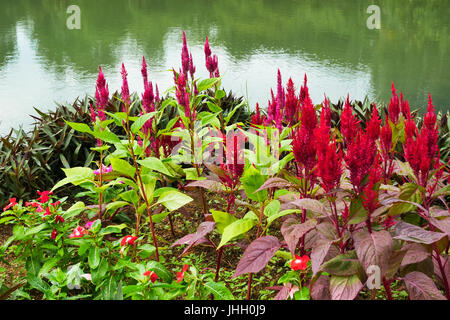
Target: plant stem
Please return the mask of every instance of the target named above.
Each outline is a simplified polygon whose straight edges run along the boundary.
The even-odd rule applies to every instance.
[[[253,273],[250,273],[248,279],[247,295],[246,300],[250,300],[251,290],[252,274]]]
[[[385,289],[388,300],[393,300],[391,291],[390,286],[390,281],[385,279],[383,276],[383,285]]]
[[[219,278],[219,274],[221,262],[222,255],[223,251],[223,247],[221,247],[218,251],[217,263],[216,268],[216,272],[214,281],[217,282]]]

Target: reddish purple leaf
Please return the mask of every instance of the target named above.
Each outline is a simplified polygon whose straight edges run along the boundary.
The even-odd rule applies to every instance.
[[[329,241],[325,239],[319,239],[312,248],[311,255],[311,262],[312,270],[314,274],[318,272],[321,266],[330,251],[330,249],[332,245],[332,241]],[[332,249],[334,256],[338,254],[338,252],[336,248],[333,251]]]
[[[412,243],[405,246],[404,249],[406,253],[401,263],[402,268],[403,267],[410,264],[418,263],[430,257],[430,253],[423,245],[415,243]]]
[[[394,230],[395,235],[394,239],[409,241],[418,243],[431,244],[436,242],[446,236],[446,233],[434,232],[425,230],[419,227],[402,221],[400,221],[395,225]]]
[[[321,276],[315,281],[310,289],[310,293],[312,300],[331,300],[330,291],[330,277],[321,275]]]
[[[354,244],[358,258],[365,271],[372,265],[380,267],[381,275],[384,276],[389,266],[389,260],[394,250],[394,245],[393,240],[389,232],[384,230],[370,233],[364,229],[353,234]]]
[[[336,276],[332,275],[330,282],[330,294],[332,300],[354,300],[357,296],[360,290],[364,287],[357,275],[345,276]]]
[[[450,260],[449,256],[440,255],[440,260],[443,271],[446,276],[447,280],[449,280],[450,278]],[[433,255],[433,259],[432,260],[434,267],[434,273],[437,277],[440,282],[443,283],[442,278],[442,272],[438,262],[436,258],[437,257]]]
[[[281,244],[277,238],[273,236],[265,236],[255,240],[248,246],[239,262],[234,274],[233,278],[246,273],[256,273],[262,270],[267,264],[276,252],[281,246]]]
[[[203,237],[208,234],[213,230],[215,226],[215,222],[212,222],[208,221],[206,222],[202,222],[198,227],[195,233],[189,234],[181,238],[174,243],[171,247],[187,244],[189,246],[183,251],[182,256],[184,254],[194,246],[208,241]]]
[[[296,254],[295,253],[295,249],[300,238],[307,233],[316,227],[317,221],[313,219],[308,220],[304,223],[300,223],[298,219],[294,218],[288,218],[283,224],[281,228],[281,232],[283,236],[292,255]]]
[[[414,271],[409,273],[403,278],[405,282],[409,296],[411,300],[446,300],[446,299],[435,285],[432,279],[422,273],[417,271]]]
[[[270,178],[266,181],[263,184],[260,188],[256,190],[256,192],[267,189],[272,188],[284,188],[292,186],[292,184],[286,180],[278,177],[272,177],[274,178]]]
[[[224,190],[223,186],[219,182],[212,180],[199,180],[197,181],[193,181],[186,185],[186,187],[198,187],[203,188],[216,192],[221,192]]]
[[[450,218],[447,217],[443,219],[432,218],[430,219],[432,224],[443,232],[444,232],[448,235],[446,236],[450,236]]]

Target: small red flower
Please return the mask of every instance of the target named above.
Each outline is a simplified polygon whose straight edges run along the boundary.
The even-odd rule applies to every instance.
[[[45,221],[45,217],[49,215],[51,215],[51,213],[49,207],[47,207],[45,213],[43,215],[43,221]]]
[[[5,211],[14,206],[17,204],[16,199],[17,198],[11,198],[9,201],[11,202],[5,207],[4,207],[3,211]]]
[[[153,284],[157,279],[158,278],[157,274],[150,270],[147,271],[142,274],[145,276],[150,276],[150,280]]]
[[[84,235],[88,233],[88,231],[84,228],[80,226],[79,226],[75,228],[69,236],[69,238],[80,238],[84,236]]]
[[[63,222],[65,221],[63,217],[59,215],[57,215],[55,219],[56,223],[57,222],[65,223]]]
[[[52,233],[51,234],[51,238],[53,241],[56,237],[57,233],[56,229],[53,229]]]
[[[53,194],[53,192],[49,191],[37,191],[40,197],[36,199],[41,203],[45,203],[48,202],[50,198],[49,196]]]
[[[128,235],[123,238],[122,238],[121,242],[121,246],[126,246],[128,244],[132,245],[136,244],[133,242],[139,238],[134,236]]]
[[[177,272],[177,283],[179,283],[183,280],[184,276],[184,274],[187,270],[189,266],[188,264],[185,264],[181,272]]]
[[[60,205],[61,203],[62,202],[58,201],[54,203],[51,203],[52,206],[56,207]]]
[[[301,257],[297,255],[295,255],[295,257],[291,262],[290,264],[292,269],[296,271],[299,270],[304,270],[307,268],[307,264],[310,259],[309,256],[305,255]]]

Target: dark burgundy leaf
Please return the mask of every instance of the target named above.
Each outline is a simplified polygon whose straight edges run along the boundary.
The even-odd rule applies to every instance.
[[[280,286],[279,292],[277,294],[274,298],[274,300],[286,300],[289,294],[289,290],[286,286],[282,286],[281,288]]]
[[[281,228],[281,232],[285,240],[292,255],[296,254],[295,253],[295,249],[300,238],[307,233],[316,227],[317,221],[313,219],[308,220],[304,223],[300,223],[299,219],[293,218],[289,218],[283,223]]]
[[[450,280],[450,260],[449,256],[440,255],[440,261],[445,275],[446,275],[447,280]],[[442,272],[439,266],[439,264],[435,256],[433,254],[433,258],[432,260],[434,268],[434,273],[437,277],[439,281],[443,284],[442,277]]]
[[[324,205],[319,201],[314,199],[304,198],[303,199],[299,199],[291,202],[291,204],[292,204],[301,209],[309,210],[310,211],[321,216],[326,216],[326,210]]]
[[[400,267],[406,253],[406,251],[404,250],[399,250],[393,252],[389,260],[389,265],[385,275],[386,280],[387,279],[393,279],[397,273]]]
[[[378,266],[381,272],[381,276],[384,276],[389,266],[389,260],[394,250],[394,244],[390,233],[384,230],[370,233],[366,230],[363,230],[353,233],[353,237],[356,253],[365,271],[371,266]]]
[[[265,236],[255,240],[248,246],[239,262],[234,274],[233,278],[246,273],[256,273],[262,270],[281,246],[281,244],[277,238],[273,236]]]
[[[323,271],[328,273],[332,275],[341,276],[348,276],[365,272],[361,269],[361,265],[354,250],[346,253],[339,255],[333,258],[322,264],[319,271]]]
[[[446,236],[446,233],[434,232],[425,230],[417,226],[401,221],[395,225],[394,230],[395,235],[394,239],[409,241],[418,243],[431,244],[436,242]]]
[[[329,222],[327,221],[325,222],[323,222],[317,225],[316,229],[327,239],[333,241],[337,239],[338,238],[335,227]]]
[[[441,219],[433,218],[430,219],[432,224],[443,232],[444,232],[448,235],[446,236],[450,236],[450,218],[446,217],[448,218]]]
[[[446,300],[446,299],[434,284],[433,280],[421,272],[414,271],[409,273],[403,278],[405,282],[409,296],[411,300]]]

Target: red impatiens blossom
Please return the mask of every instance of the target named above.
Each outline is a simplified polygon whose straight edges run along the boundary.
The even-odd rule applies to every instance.
[[[55,230],[54,228],[51,234],[51,239],[54,240],[56,238],[57,234],[56,228]]]
[[[15,198],[10,198],[9,202],[10,200],[10,203],[2,209],[4,210],[2,211],[5,211],[9,209],[17,204],[16,200],[18,199]]]
[[[59,223],[58,222],[64,223],[64,221],[65,221],[63,217],[59,215],[58,214],[55,218],[55,222]]]
[[[143,275],[147,277],[150,277],[150,280],[153,284],[157,279],[158,277],[156,273],[150,270],[148,270],[144,272]]]
[[[392,92],[392,96],[393,95],[390,102],[388,110],[389,119],[395,124],[399,123],[398,122],[400,111],[400,103],[397,93],[396,95],[396,91],[393,81],[392,84],[391,88]]]
[[[122,111],[124,112],[128,111],[126,109],[127,107],[130,103],[130,96],[127,78],[127,72],[125,68],[124,63],[122,63],[122,68],[121,72],[122,78],[122,82],[121,93],[123,105]]]
[[[69,238],[80,238],[84,236],[84,235],[88,233],[88,231],[84,228],[80,226],[79,226],[75,228],[69,236]]]
[[[350,172],[350,180],[355,190],[358,194],[362,192],[363,188],[363,180],[368,173],[375,160],[376,152],[377,148],[376,147],[375,141],[370,138],[368,134],[364,132],[360,129],[356,136],[356,138],[353,142],[349,144],[347,148],[347,152],[344,158],[347,166]]]
[[[45,203],[49,201],[50,197],[53,193],[54,192],[48,191],[42,191],[42,192],[38,190],[37,193],[38,193],[40,197],[36,199],[41,203]]]
[[[349,96],[348,94],[343,111],[341,114],[340,125],[340,131],[344,138],[347,143],[351,143],[356,136],[357,133],[360,127],[359,122],[352,112],[352,107],[349,100]]]
[[[121,246],[125,246],[129,244],[132,245],[136,244],[135,243],[135,239],[136,240],[139,238],[134,236],[128,235],[123,238],[122,238],[121,242]]]
[[[306,255],[302,256],[295,255],[295,257],[290,263],[291,269],[296,271],[301,270],[306,270],[308,261],[310,260],[309,256]]]
[[[177,283],[179,283],[183,280],[185,272],[186,272],[189,266],[190,265],[186,264],[183,267],[183,268],[181,272],[177,272]]]
[[[43,215],[43,221],[45,221],[45,217],[51,215],[52,213],[50,211],[49,207],[47,207],[44,214]]]

